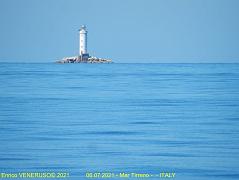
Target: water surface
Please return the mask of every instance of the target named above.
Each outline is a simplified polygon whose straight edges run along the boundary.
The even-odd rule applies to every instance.
[[[175,172],[177,180],[212,180],[239,179],[239,64],[63,64],[46,64],[0,63],[0,172],[51,172],[62,171],[71,173],[69,179],[84,179],[85,172],[129,172],[146,173]]]

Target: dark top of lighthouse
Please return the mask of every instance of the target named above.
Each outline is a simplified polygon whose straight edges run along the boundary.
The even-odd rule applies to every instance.
[[[82,25],[80,29],[79,30],[79,31],[84,30],[86,31],[86,26],[84,25]]]

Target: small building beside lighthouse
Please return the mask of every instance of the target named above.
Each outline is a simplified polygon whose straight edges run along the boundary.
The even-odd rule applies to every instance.
[[[77,56],[70,57],[66,57],[61,60],[55,62],[60,63],[112,63],[112,60],[108,59],[93,57],[89,55],[87,48],[87,33],[88,33],[85,25],[82,25],[80,29],[79,30],[79,51]]]

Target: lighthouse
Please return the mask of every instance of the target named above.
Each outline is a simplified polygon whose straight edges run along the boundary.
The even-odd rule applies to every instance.
[[[85,24],[84,26],[83,24],[79,30],[78,29],[79,35],[79,54],[78,52],[76,56],[66,57],[65,57],[62,59],[55,62],[59,63],[112,63],[112,61],[111,59],[99,58],[88,55],[90,54],[87,51],[87,32]]]
[[[89,57],[89,54],[87,52],[87,32],[85,24],[84,26],[83,24],[79,30],[79,56],[81,60],[85,60],[87,61]]]

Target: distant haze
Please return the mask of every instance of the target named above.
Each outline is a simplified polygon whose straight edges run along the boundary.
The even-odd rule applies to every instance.
[[[0,0],[0,62],[51,62],[66,56],[73,56],[78,54],[78,30],[82,24],[86,24],[88,31],[88,50],[91,55],[104,58],[110,58],[117,62],[174,62],[178,63],[183,62],[193,63],[202,62],[210,63],[217,62],[239,62],[239,0],[83,0]]]

